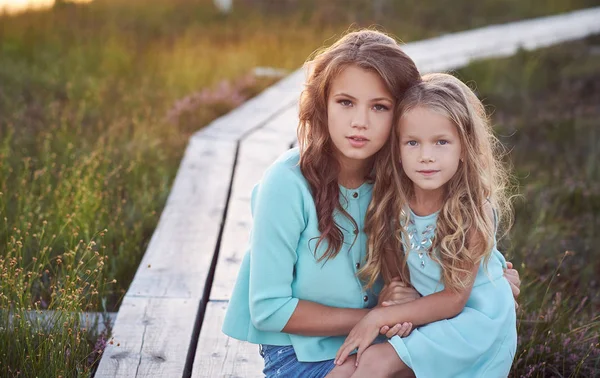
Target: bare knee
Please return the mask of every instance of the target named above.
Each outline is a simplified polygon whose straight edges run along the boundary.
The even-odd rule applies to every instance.
[[[344,378],[351,377],[354,372],[355,372],[356,368],[355,361],[356,363],[356,354],[348,357],[346,361],[341,365],[336,365],[332,371],[325,378]]]
[[[362,355],[357,368],[353,377],[368,377],[372,378],[395,377],[414,377],[412,370],[406,366],[389,343],[383,343],[370,346]]]

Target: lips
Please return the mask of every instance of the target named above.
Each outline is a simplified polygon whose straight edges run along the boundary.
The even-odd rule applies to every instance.
[[[366,138],[367,137],[357,135],[353,135],[346,138],[359,142],[365,142],[370,140]]]
[[[425,176],[429,176],[433,175],[438,172],[440,171],[438,170],[418,170],[417,172]]]
[[[354,135],[347,137],[347,139],[352,147],[355,148],[360,148],[365,146],[369,140],[363,136],[357,135]]]

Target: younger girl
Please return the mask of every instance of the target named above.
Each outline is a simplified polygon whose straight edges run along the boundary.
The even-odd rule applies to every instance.
[[[373,202],[368,215],[367,228],[377,230],[369,241],[368,263],[362,270],[372,284],[380,274],[389,275],[396,269],[424,296],[410,303],[374,309],[355,326],[336,355],[336,363],[341,364],[354,349],[358,348],[355,376],[373,375],[373,363],[360,364],[363,353],[390,356],[381,352],[393,347],[399,357],[394,369],[384,362],[388,375],[393,370],[422,377],[506,377],[510,370],[517,343],[515,308],[509,284],[502,278],[505,259],[496,248],[495,233],[499,220],[510,217],[510,205],[505,192],[507,174],[499,160],[498,142],[494,137],[483,106],[472,91],[458,79],[446,74],[432,74],[424,77],[422,82],[409,90],[397,109],[400,119],[393,131],[389,168],[396,185],[374,188]],[[417,328],[406,338],[392,337],[388,343],[370,346],[382,326],[410,321]],[[395,234],[402,238],[389,238]]]

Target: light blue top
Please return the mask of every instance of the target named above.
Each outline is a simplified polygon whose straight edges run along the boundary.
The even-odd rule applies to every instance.
[[[265,173],[260,183],[253,188],[251,207],[254,221],[247,252],[243,259],[223,324],[223,332],[231,337],[257,344],[292,345],[299,361],[321,361],[335,358],[335,354],[344,341],[345,336],[301,336],[281,332],[293,313],[300,299],[340,308],[371,308],[376,305],[381,283],[377,284],[372,291],[365,291],[356,273],[365,260],[366,236],[363,229],[366,212],[371,198],[372,184],[366,183],[353,191],[340,186],[340,201],[343,207],[354,219],[358,225],[358,231],[347,218],[336,212],[333,217],[345,236],[342,249],[335,258],[316,262],[326,249],[326,242],[321,243],[317,252],[315,246],[319,236],[317,213],[309,185],[299,169],[299,149],[292,149],[280,157]]]
[[[453,318],[433,322],[415,329],[408,337],[402,338],[395,336],[389,341],[405,364],[412,369],[415,375],[420,378],[444,378],[507,377],[516,351],[517,339],[515,305],[509,282],[503,276],[503,268],[506,264],[504,257],[494,245],[486,267],[481,263],[469,298],[462,312]],[[411,224],[407,227],[410,247],[407,258],[407,262],[410,273],[411,284],[424,296],[439,292],[445,288],[441,280],[441,266],[431,256],[427,251],[431,245],[429,238],[435,231],[438,213],[425,216],[418,216],[411,212]]]

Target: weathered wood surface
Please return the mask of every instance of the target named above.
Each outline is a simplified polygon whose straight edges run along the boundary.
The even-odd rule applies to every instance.
[[[239,378],[255,378],[262,377],[263,361],[259,354],[257,345],[239,341],[225,336],[221,333],[221,329],[227,305],[227,301],[210,301],[206,310],[205,317],[201,332],[192,375],[193,378],[216,377]]]
[[[223,217],[234,159],[236,142],[197,138],[193,138],[186,151],[170,195],[145,255],[120,308],[113,331],[114,342],[105,349],[96,377],[132,377],[136,376],[153,377],[171,377],[182,376],[186,364],[188,349],[192,343],[196,319],[200,302],[203,296]]]
[[[192,299],[172,298],[158,298],[126,296],[121,305],[114,331],[113,345],[108,344],[95,377],[182,377],[198,307],[198,302]]]
[[[187,149],[168,201],[144,258],[124,299],[113,330],[114,343],[106,349],[97,373],[97,377],[252,377],[261,375],[262,362],[255,345],[230,339],[220,332],[227,303],[247,244],[251,221],[249,201],[252,188],[267,167],[283,152],[296,142],[297,102],[305,76],[304,70],[299,70],[230,113],[216,120],[193,137]],[[534,49],[600,32],[600,7],[556,16],[482,28],[405,45],[405,50],[416,62],[422,73],[458,68],[476,59],[510,55],[519,48]],[[215,272],[210,269],[216,263]]]

